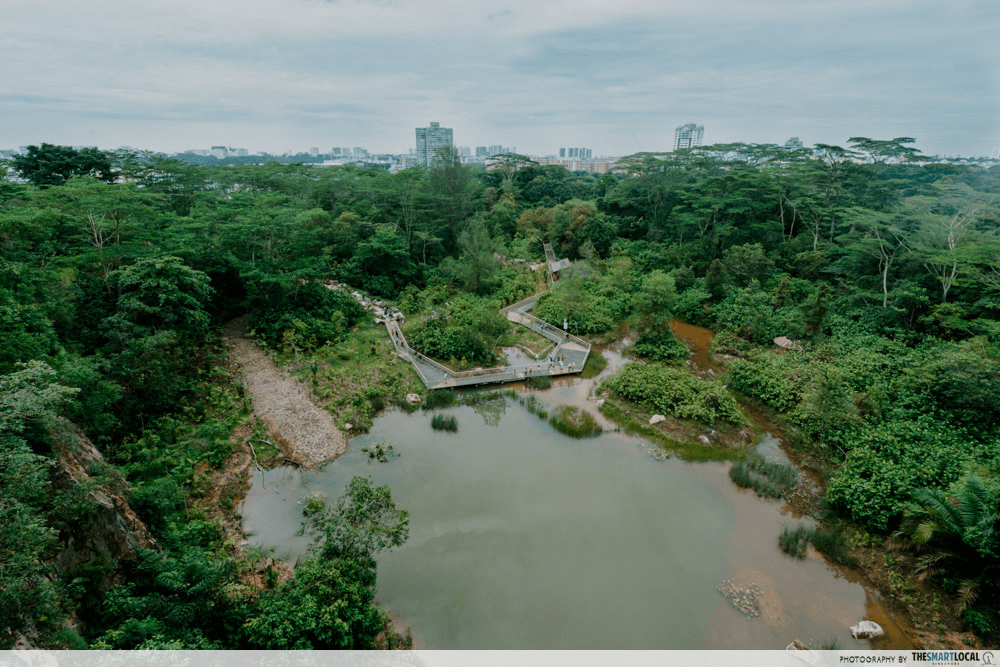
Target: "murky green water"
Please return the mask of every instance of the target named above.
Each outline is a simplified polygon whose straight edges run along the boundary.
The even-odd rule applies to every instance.
[[[347,455],[318,471],[275,469],[256,479],[243,507],[244,523],[256,542],[289,560],[306,551],[306,540],[293,536],[301,522],[299,499],[314,490],[337,498],[352,475],[370,475],[377,484],[388,484],[398,504],[411,512],[411,537],[403,547],[378,559],[378,601],[402,626],[411,626],[417,645],[432,648],[604,649],[741,648],[783,648],[796,637],[812,644],[837,637],[843,648],[868,646],[854,641],[846,628],[867,615],[874,603],[861,586],[841,578],[816,556],[798,562],[782,555],[775,544],[782,525],[799,521],[782,513],[780,503],[763,500],[730,484],[726,464],[652,460],[642,442],[613,432],[580,442],[564,436],[508,398],[482,408],[449,409],[459,420],[458,434],[437,433],[430,428],[431,413],[391,413],[378,418],[370,434],[352,440]],[[715,589],[723,580],[735,577],[758,584],[764,592],[761,618],[746,619]],[[401,456],[386,463],[371,462],[360,448],[377,441],[391,441]],[[574,392],[571,386],[556,386],[543,397],[551,400]]]

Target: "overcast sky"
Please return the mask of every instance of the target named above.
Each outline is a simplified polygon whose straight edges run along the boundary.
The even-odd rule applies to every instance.
[[[162,2],[131,0],[0,0],[0,149],[44,142],[114,148],[123,145],[169,152],[222,145],[275,152],[358,145],[377,152],[404,152],[415,145],[414,128],[435,121],[453,129],[456,145],[502,144],[533,155],[553,154],[562,146],[590,147],[596,156],[671,149],[675,127],[691,121],[705,126],[705,142],[781,143],[795,135],[806,143],[845,144],[849,137],[914,137],[924,154],[987,156],[1000,142],[1000,5],[995,0],[517,0],[513,2],[473,0],[170,0]]]

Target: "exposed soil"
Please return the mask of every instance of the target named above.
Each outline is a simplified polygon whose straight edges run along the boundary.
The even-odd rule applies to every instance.
[[[253,434],[252,428],[246,424],[236,428],[230,438],[237,448],[221,468],[211,473],[210,482],[205,493],[199,501],[199,505],[207,511],[209,516],[220,521],[229,539],[229,550],[234,559],[245,563],[249,554],[247,548],[249,544],[242,530],[241,519],[236,510],[245,495],[254,463],[248,441]],[[273,558],[262,558],[246,568],[242,575],[243,581],[258,590],[264,590],[270,585],[282,582],[293,576],[293,566]],[[207,466],[202,464],[196,474],[207,474]],[[269,570],[274,572],[269,581]]]
[[[337,426],[333,416],[316,405],[311,393],[303,383],[278,368],[260,346],[245,337],[246,326],[241,317],[228,323],[223,328],[223,336],[228,345],[231,366],[238,373],[250,399],[254,414],[263,422],[272,441],[289,460],[307,468],[314,468],[338,457],[346,451],[346,439]]]

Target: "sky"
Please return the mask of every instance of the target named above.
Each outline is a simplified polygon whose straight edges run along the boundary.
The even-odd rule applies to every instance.
[[[0,0],[0,149],[43,143],[137,148],[169,152],[223,145],[277,153],[360,146],[374,152],[405,152],[416,145],[414,129],[435,121],[453,129],[456,146],[503,145],[529,155],[557,154],[559,147],[590,147],[595,156],[671,150],[675,128],[690,121],[705,126],[705,143],[781,143],[796,135],[806,144],[845,145],[850,137],[913,137],[924,155],[988,156],[1000,143],[1000,5],[996,0],[485,0],[85,0]]]

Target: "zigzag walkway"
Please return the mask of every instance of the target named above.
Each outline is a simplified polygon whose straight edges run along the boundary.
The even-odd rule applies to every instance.
[[[457,387],[520,381],[530,377],[563,375],[580,373],[592,348],[590,344],[528,313],[535,304],[539,295],[535,295],[501,310],[510,321],[528,328],[556,344],[555,349],[547,359],[528,364],[505,366],[467,371],[455,371],[427,357],[409,346],[397,322],[389,317],[384,321],[398,356],[411,362],[424,384],[430,389]]]

